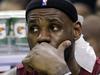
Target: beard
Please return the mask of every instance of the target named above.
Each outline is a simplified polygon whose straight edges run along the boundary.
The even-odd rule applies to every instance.
[[[75,59],[74,53],[75,49],[75,41],[73,41],[71,45],[72,46],[70,46],[64,50],[64,59],[68,67],[72,74],[73,75],[78,75],[80,71],[80,67],[77,63]]]
[[[64,59],[67,63],[69,60],[72,60],[70,59],[74,57],[74,52],[75,40],[73,40],[71,46],[70,46],[66,48],[65,47],[64,54]]]

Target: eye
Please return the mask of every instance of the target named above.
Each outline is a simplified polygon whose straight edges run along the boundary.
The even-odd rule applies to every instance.
[[[38,32],[38,28],[37,27],[33,27],[32,29],[34,33],[37,32]]]
[[[54,32],[57,32],[61,29],[59,25],[55,24],[51,24],[53,25],[50,25],[50,30]]]
[[[39,27],[37,26],[31,26],[29,30],[30,31],[33,33],[35,33],[39,32]]]

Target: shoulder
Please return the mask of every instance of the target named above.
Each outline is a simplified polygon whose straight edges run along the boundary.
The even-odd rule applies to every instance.
[[[97,58],[94,68],[93,73],[100,74],[100,57],[97,57]]]
[[[89,72],[82,68],[81,67],[80,74],[78,75],[99,75],[100,73],[100,57],[97,57],[96,64],[95,62],[94,68],[92,73],[89,73]]]

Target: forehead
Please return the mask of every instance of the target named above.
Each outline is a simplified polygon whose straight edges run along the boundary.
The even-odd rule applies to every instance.
[[[43,17],[52,18],[57,18],[55,17],[62,19],[60,20],[65,20],[66,19],[68,21],[72,21],[70,19],[66,14],[59,10],[54,8],[43,8],[41,9],[37,9],[31,10],[28,14],[28,19],[31,19],[37,17],[41,17],[39,16]]]

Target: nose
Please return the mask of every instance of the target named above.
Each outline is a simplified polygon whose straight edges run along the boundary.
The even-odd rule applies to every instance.
[[[45,43],[50,43],[51,39],[50,38],[50,33],[47,31],[41,31],[37,39],[38,39],[38,43],[47,42]]]

